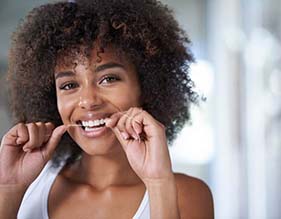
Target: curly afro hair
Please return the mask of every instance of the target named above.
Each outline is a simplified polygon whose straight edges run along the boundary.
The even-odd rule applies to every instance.
[[[165,126],[169,144],[189,119],[189,104],[198,102],[198,96],[194,89],[194,85],[189,75],[189,66],[194,60],[189,48],[190,41],[185,32],[180,28],[173,15],[172,11],[160,2],[155,0],[113,0],[109,1],[97,0],[78,0],[74,2],[60,2],[43,5],[32,10],[18,27],[12,38],[9,62],[8,77],[10,85],[11,103],[15,123],[22,122],[27,123],[40,121],[45,122],[50,121],[57,125],[62,124],[57,108],[54,74],[54,70],[59,56],[67,51],[75,54],[83,47],[84,55],[89,55],[89,51],[94,47],[97,41],[101,52],[109,45],[114,45],[118,51],[124,53],[136,67],[141,87],[143,108],[150,113]],[[70,163],[81,155],[81,150],[67,134],[61,140],[53,159],[56,163],[67,156]]]

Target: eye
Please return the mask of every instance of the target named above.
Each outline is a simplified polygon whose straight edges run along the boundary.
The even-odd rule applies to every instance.
[[[78,87],[78,84],[74,82],[69,82],[62,84],[59,88],[59,89],[64,90],[69,90],[74,89]]]
[[[117,81],[120,81],[120,78],[118,76],[112,75],[106,75],[108,76],[104,76],[100,81],[99,84],[108,84],[113,83]]]

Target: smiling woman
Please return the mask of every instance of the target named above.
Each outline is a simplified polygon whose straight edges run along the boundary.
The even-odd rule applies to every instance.
[[[32,10],[14,34],[9,63],[9,78],[15,124],[2,139],[0,155],[0,215],[4,218],[36,219],[61,218],[117,218],[132,218],[136,219],[159,218],[172,218],[213,217],[213,205],[211,193],[207,185],[200,180],[183,174],[173,173],[168,149],[168,145],[189,118],[189,105],[197,102],[197,95],[193,90],[193,83],[189,76],[189,65],[193,60],[192,55],[188,49],[189,41],[186,35],[178,26],[170,10],[159,2],[152,0],[116,0],[112,1],[92,0],[78,0],[74,2],[60,2],[41,6]]]
[[[94,48],[89,57],[82,60],[73,57],[73,64],[67,65],[63,64],[59,61],[55,69],[57,104],[59,113],[64,125],[78,124],[82,125],[69,128],[68,133],[82,149],[90,154],[95,155],[109,153],[106,151],[116,150],[120,153],[120,147],[116,147],[116,138],[113,132],[105,126],[105,120],[111,117],[114,113],[128,110],[131,107],[137,107],[141,106],[140,101],[140,88],[136,71],[134,66],[125,57],[117,56],[115,51],[108,46],[100,56],[97,63],[97,50]],[[92,143],[93,138],[95,138],[95,144]]]

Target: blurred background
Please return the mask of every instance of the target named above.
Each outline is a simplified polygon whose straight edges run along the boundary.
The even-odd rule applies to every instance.
[[[219,219],[245,218],[254,219],[281,218],[281,89],[281,0],[274,0],[161,0],[173,9],[180,24],[188,33],[193,43],[192,49],[197,61],[191,68],[192,77],[197,85],[197,90],[207,98],[200,106],[192,109],[192,124],[187,124],[170,149],[174,170],[201,178],[211,187],[215,204],[215,216]],[[11,127],[11,119],[7,100],[5,74],[7,68],[8,52],[11,34],[20,20],[32,8],[48,1],[44,0],[27,0],[23,1],[9,0],[0,0],[0,137]]]

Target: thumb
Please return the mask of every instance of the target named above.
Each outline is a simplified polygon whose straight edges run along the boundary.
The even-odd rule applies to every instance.
[[[43,151],[42,152],[45,158],[48,160],[50,159],[56,147],[61,139],[62,135],[66,132],[67,128],[65,125],[61,125],[61,126],[56,127],[53,131],[48,141],[45,146]]]

